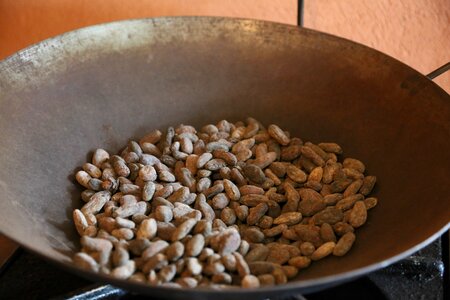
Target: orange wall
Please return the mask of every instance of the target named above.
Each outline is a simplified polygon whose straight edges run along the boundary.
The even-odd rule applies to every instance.
[[[347,38],[375,48],[396,58],[425,74],[450,61],[450,0],[305,0],[304,26]],[[434,80],[450,94],[450,71]]]
[[[122,19],[162,16],[191,15],[201,15],[239,17],[260,19],[292,24],[296,24],[297,18],[297,0],[291,0],[148,0],[0,0],[0,58],[7,56],[26,46],[67,31],[90,25]]]

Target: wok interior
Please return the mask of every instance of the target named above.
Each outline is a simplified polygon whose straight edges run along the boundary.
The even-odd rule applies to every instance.
[[[22,55],[11,58],[0,65],[0,164],[0,185],[2,192],[0,207],[0,230],[29,248],[53,260],[64,261],[77,249],[78,238],[71,222],[71,211],[82,204],[79,195],[81,190],[74,183],[74,170],[91,157],[85,154],[99,147],[116,152],[132,137],[136,138],[155,128],[164,129],[169,125],[186,124],[201,125],[225,119],[236,121],[251,115],[266,124],[276,123],[296,136],[313,142],[336,141],[343,147],[345,156],[355,157],[366,163],[368,173],[379,177],[374,196],[379,197],[379,205],[370,211],[367,224],[357,231],[357,241],[350,253],[342,258],[331,257],[316,263],[300,274],[300,279],[312,279],[349,271],[383,261],[404,251],[423,241],[447,224],[449,219],[448,200],[450,153],[450,99],[445,93],[414,71],[383,55],[367,48],[323,34],[270,23],[216,19],[185,19],[181,18],[125,22],[69,34],[30,49]]]

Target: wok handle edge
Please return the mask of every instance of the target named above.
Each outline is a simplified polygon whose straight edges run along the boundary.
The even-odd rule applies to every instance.
[[[425,76],[431,80],[432,80],[437,77],[449,70],[450,70],[450,62],[447,63],[433,71]]]

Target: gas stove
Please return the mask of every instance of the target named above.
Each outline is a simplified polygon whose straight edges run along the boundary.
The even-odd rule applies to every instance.
[[[424,299],[449,299],[449,234],[448,232],[425,248],[393,265],[347,283],[315,293],[303,295],[291,295],[282,300],[306,299],[310,300],[321,299]],[[94,299],[98,300],[109,299],[144,299],[144,296],[134,294],[113,286],[93,283],[63,271],[34,255],[23,250],[19,250],[0,275],[0,299],[74,299],[81,300]],[[147,299],[158,300],[149,296]]]

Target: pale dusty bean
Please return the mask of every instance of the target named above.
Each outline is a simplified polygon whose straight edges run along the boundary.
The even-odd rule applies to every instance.
[[[214,221],[212,223],[212,229],[216,231],[223,232],[227,227],[227,225],[220,219],[214,219]]]
[[[203,235],[199,234],[195,234],[186,244],[186,248],[185,253],[187,256],[191,256],[194,257],[199,255],[203,248],[205,244],[205,240]]]
[[[215,184],[203,192],[206,198],[211,198],[224,191],[224,187],[222,183],[217,183]]]
[[[166,223],[171,221],[173,217],[172,209],[168,206],[162,205],[158,206],[157,206],[155,210],[155,218],[157,221],[166,222]]]
[[[224,160],[220,159],[211,159],[205,164],[204,168],[211,171],[216,171],[224,167],[226,167],[226,163]]]
[[[158,190],[156,190],[154,194],[154,198],[166,198],[172,194],[173,192],[173,187],[169,185],[168,187],[167,185],[162,188]]]
[[[173,233],[171,239],[174,243],[174,241],[180,240],[186,236],[193,228],[196,224],[197,222],[197,220],[192,218],[187,220],[177,227]]]
[[[183,278],[179,278],[175,281],[182,287],[187,288],[194,288],[196,287],[198,283],[196,279],[192,277],[181,277]]]
[[[161,181],[168,182],[175,182],[176,179],[174,175],[169,171],[168,171],[162,170],[164,171],[159,172],[159,178]]]
[[[92,159],[92,164],[100,168],[104,162],[106,162],[109,158],[110,156],[108,152],[103,149],[99,149],[101,148],[95,150]]]
[[[102,172],[98,167],[93,164],[89,163],[85,163],[82,168],[83,168],[84,171],[88,173],[91,177],[95,178],[99,178],[102,176]]]
[[[150,132],[142,138],[139,141],[141,145],[144,143],[150,143],[155,144],[161,140],[162,135],[161,131],[157,130],[154,130]]]
[[[81,210],[85,215],[90,214],[95,214],[99,212],[103,207],[111,198],[111,193],[108,191],[103,191],[95,193],[90,199],[89,202],[84,205],[81,209]]]
[[[211,185],[211,179],[207,177],[203,177],[205,178],[200,178],[197,182],[196,188],[199,193],[206,191]]]
[[[112,261],[115,267],[119,267],[124,265],[129,261],[130,257],[130,255],[126,249],[122,247],[119,247],[115,249],[112,254]]]
[[[151,218],[142,221],[140,225],[136,234],[137,239],[142,239],[146,238],[147,239],[151,239],[156,235],[157,231],[157,224],[155,219]]]
[[[131,229],[127,228],[118,228],[120,229],[116,229],[112,230],[111,234],[118,239],[130,240],[134,237],[134,233]]]
[[[150,270],[158,270],[168,265],[168,261],[166,256],[165,255],[161,253],[157,253],[157,254],[150,257],[142,268],[142,270],[145,274],[146,273],[150,272]]]
[[[236,269],[239,275],[239,276],[243,277],[250,274],[250,270],[248,265],[244,258],[240,253],[236,252],[234,252],[233,255],[235,256],[236,260]]]
[[[228,205],[229,201],[229,200],[225,194],[224,193],[220,193],[213,197],[213,198],[211,203],[213,208],[216,209],[223,209]]]
[[[208,258],[214,254],[214,250],[210,248],[207,247],[203,249],[202,250],[199,256],[198,257],[199,261],[203,262],[204,261],[208,259]]]
[[[316,249],[311,256],[311,260],[315,261],[318,260],[319,260],[333,253],[333,251],[336,245],[335,242],[326,242]]]
[[[225,207],[221,212],[221,218],[223,222],[227,225],[231,225],[235,223],[236,221],[236,215],[234,210],[228,207]]]
[[[119,217],[118,216],[115,220],[116,222],[116,226],[120,228],[123,228],[134,229],[136,225],[133,221]]]
[[[80,210],[76,209],[73,212],[73,218],[75,226],[77,231],[80,236],[84,235],[84,233],[87,227],[89,226],[87,221],[84,215]]]
[[[141,188],[137,185],[133,184],[121,184],[119,187],[120,191],[124,194],[138,194],[141,192]]]
[[[153,166],[160,162],[160,161],[156,156],[149,154],[142,154],[140,157],[140,163],[144,165],[144,166],[149,165]],[[161,156],[161,160],[163,157],[164,156]]]
[[[173,203],[177,202],[181,202],[182,203],[186,201],[188,199],[190,192],[188,187],[181,187],[172,194],[172,195],[167,198],[168,201]]]
[[[115,229],[116,225],[116,222],[114,218],[108,217],[103,217],[98,220],[98,227],[110,233],[111,231]]]
[[[98,272],[99,268],[99,266],[95,259],[83,252],[77,252],[72,259],[73,262],[76,266],[89,271]]]
[[[226,255],[234,252],[238,250],[239,247],[241,242],[241,238],[239,233],[236,229],[230,228],[223,232],[221,237],[219,241],[219,246],[217,250],[220,255]]]
[[[157,179],[157,175],[156,171],[154,167],[150,165],[144,165],[139,171],[139,177],[142,178],[143,181],[154,181]]]
[[[204,266],[202,271],[204,275],[210,276],[221,273],[225,271],[225,267],[223,265],[220,261],[213,261],[215,262],[210,262],[205,266]]]
[[[147,277],[148,283],[153,286],[155,286],[161,284],[161,283],[155,271],[156,270],[150,270]]]
[[[212,219],[213,221],[215,217],[215,213],[211,206],[206,202],[206,197],[203,195],[205,194],[198,194],[196,198],[195,204],[195,208],[201,211],[203,218],[208,221],[212,222]]]
[[[143,251],[149,247],[150,245],[150,241],[147,239],[136,239],[129,242],[129,246],[128,248],[132,254],[133,254],[137,256],[141,256]]]
[[[107,251],[105,252],[111,251],[112,247],[112,243],[109,241],[104,239],[98,238],[93,238],[85,236],[83,236],[80,241],[82,246],[88,250],[91,251],[102,252]]]
[[[187,258],[186,261],[186,268],[190,275],[197,275],[201,273],[203,268],[201,263],[199,262],[197,258]]]
[[[175,204],[174,202],[174,207],[172,211],[173,215],[173,218],[177,220],[179,219],[183,219],[183,217],[188,217],[194,210],[193,208],[186,204],[178,202],[176,202]]]
[[[161,158],[162,153],[160,149],[158,147],[151,143],[145,142],[146,143],[142,143],[141,146],[142,151],[147,154],[150,154],[159,158],[160,156]]]
[[[239,247],[238,252],[242,255],[246,255],[248,253],[250,246],[248,242],[244,240],[241,240],[241,243]]]
[[[246,220],[248,216],[249,210],[248,206],[242,205],[239,206],[235,208],[235,213],[237,217],[240,221],[242,221]]]
[[[248,138],[250,139],[245,139],[238,142],[232,146],[232,152],[236,154],[237,153],[243,150],[250,149],[254,146],[255,142],[254,138]]]
[[[175,277],[176,273],[176,268],[174,264],[169,264],[161,269],[158,274],[158,278],[159,278],[161,282],[169,282]]]
[[[221,260],[226,270],[232,272],[236,271],[236,257],[232,254],[227,254],[222,256]]]
[[[184,244],[179,241],[177,241],[173,243],[166,248],[165,253],[169,261],[175,261],[182,257],[184,253],[184,248],[185,250]]]
[[[258,288],[260,285],[259,280],[256,276],[252,275],[245,275],[242,280],[241,282],[241,286],[244,288]]]

